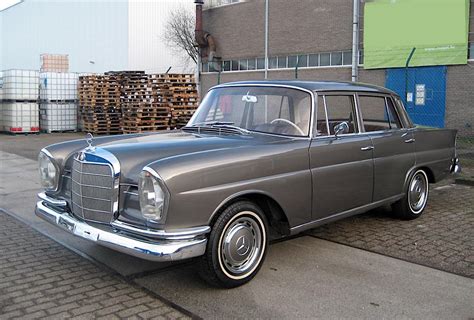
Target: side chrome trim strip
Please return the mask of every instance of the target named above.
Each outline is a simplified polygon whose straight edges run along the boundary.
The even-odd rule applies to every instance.
[[[333,220],[339,219],[343,217],[347,217],[368,211],[369,210],[380,206],[386,203],[394,202],[400,199],[405,195],[400,194],[381,200],[365,205],[328,216],[293,227],[289,230],[291,235],[297,234],[303,231],[317,227]]]

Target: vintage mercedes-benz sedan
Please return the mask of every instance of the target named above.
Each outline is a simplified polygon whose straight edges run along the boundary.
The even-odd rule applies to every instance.
[[[334,82],[278,81],[257,81],[221,84],[210,90],[187,125],[180,130],[157,133],[110,136],[72,141],[48,146],[39,154],[39,169],[44,192],[40,194],[36,209],[37,215],[75,235],[121,252],[152,261],[171,261],[199,257],[200,274],[213,285],[232,287],[244,284],[255,276],[264,261],[270,240],[290,236],[311,228],[384,205],[391,204],[395,213],[404,219],[415,219],[423,213],[428,199],[429,185],[460,169],[455,149],[456,130],[415,127],[411,122],[399,97],[393,91],[370,85]]]

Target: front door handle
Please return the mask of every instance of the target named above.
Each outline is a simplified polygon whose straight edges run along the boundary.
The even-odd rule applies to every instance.
[[[365,147],[361,147],[361,151],[369,151],[374,149],[374,147],[372,146],[367,146]]]
[[[415,139],[413,138],[409,139],[408,139],[403,142],[407,143],[414,143],[415,141]]]

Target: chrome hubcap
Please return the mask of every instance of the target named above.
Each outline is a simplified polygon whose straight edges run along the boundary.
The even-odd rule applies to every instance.
[[[409,204],[411,208],[414,213],[419,213],[424,207],[426,203],[428,192],[428,187],[426,179],[423,173],[417,173],[412,179],[410,184],[409,193]]]
[[[260,262],[264,250],[265,240],[262,229],[261,220],[257,217],[258,221],[254,218],[255,214],[252,212],[242,212],[228,225],[223,234],[220,246],[220,259],[224,268],[233,276],[240,277],[244,277],[249,273],[253,272]]]

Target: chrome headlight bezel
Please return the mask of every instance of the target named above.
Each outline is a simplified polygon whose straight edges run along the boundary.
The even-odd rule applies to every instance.
[[[47,191],[57,191],[59,187],[60,169],[53,157],[46,149],[42,149],[38,156],[38,166],[39,170],[40,182],[43,188]]]
[[[148,167],[145,167],[140,174],[138,185],[138,189],[140,209],[142,217],[146,222],[157,224],[163,224],[166,220],[168,206],[169,202],[170,194],[166,186],[161,178],[156,171]]]

